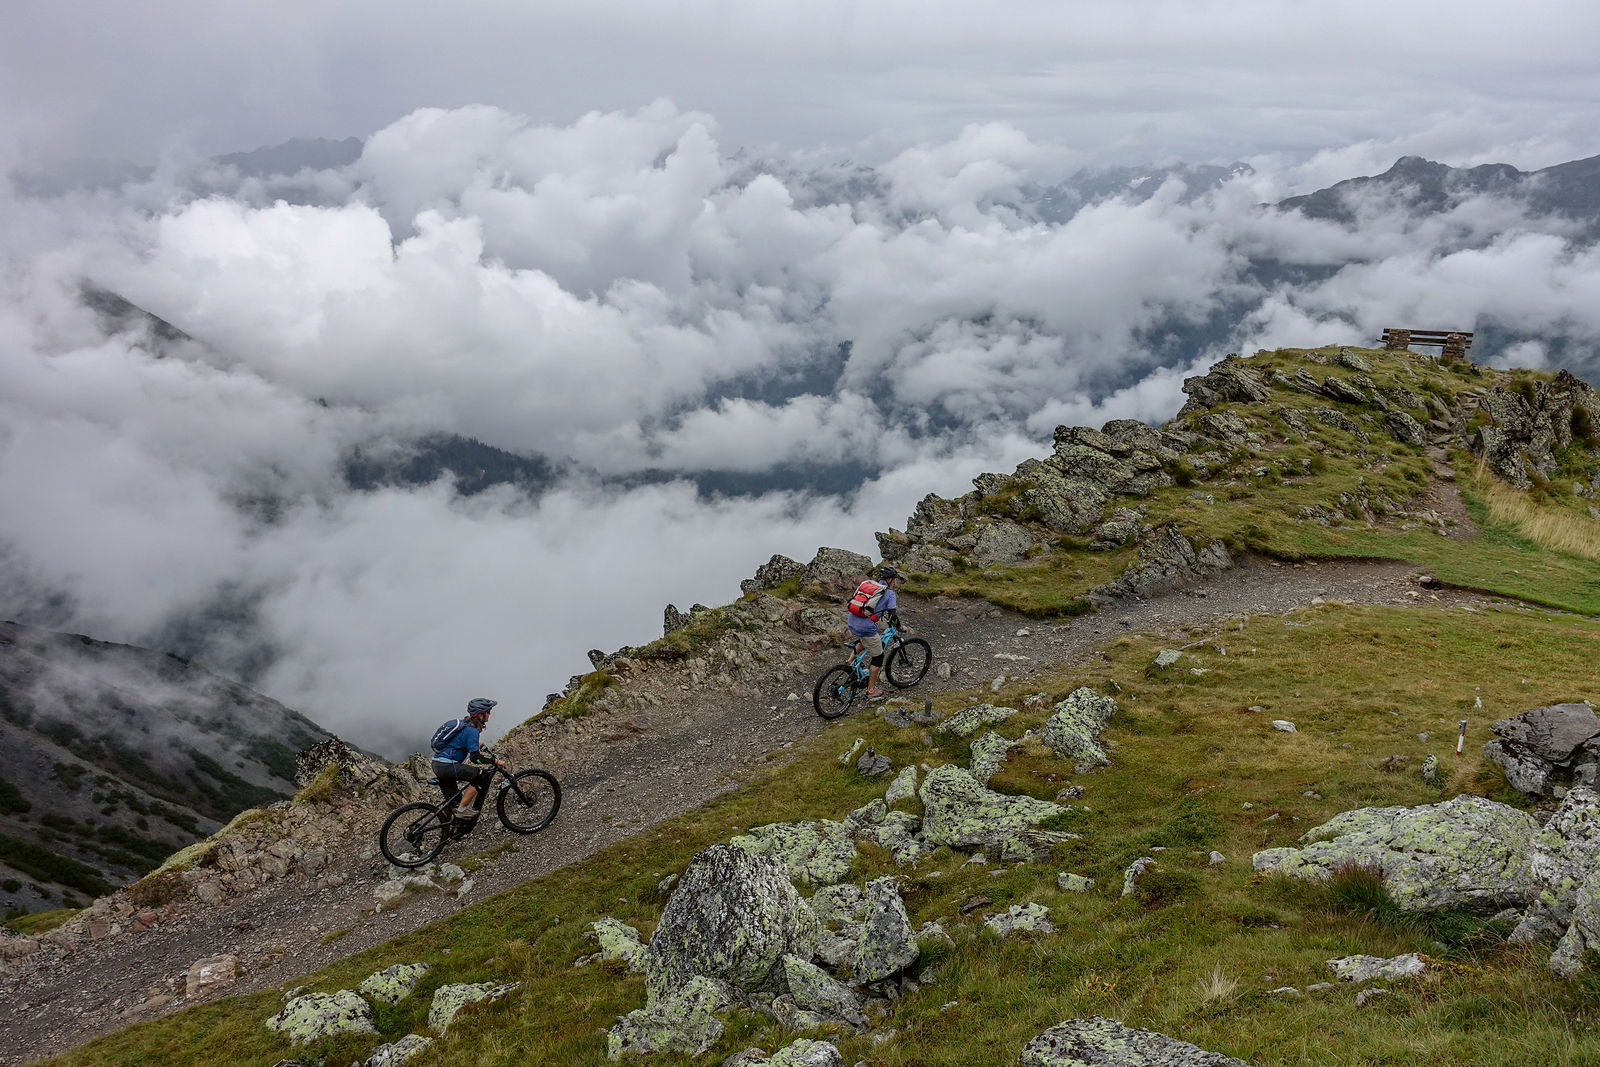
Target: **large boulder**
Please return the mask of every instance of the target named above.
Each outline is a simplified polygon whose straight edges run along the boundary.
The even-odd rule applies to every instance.
[[[1504,769],[1508,780],[1515,788],[1536,795],[1544,795],[1571,784],[1594,785],[1600,758],[1600,718],[1589,705],[1582,703],[1563,703],[1539,707],[1492,724],[1490,729],[1497,737],[1484,746],[1484,756]]]
[[[336,737],[329,737],[298,753],[296,761],[296,783],[304,789],[331,767],[335,785],[348,791],[360,790],[387,777],[389,765],[362,752]]]
[[[1128,598],[1146,598],[1182,589],[1233,566],[1233,559],[1220,541],[1212,541],[1197,547],[1174,526],[1169,524],[1154,531],[1140,544],[1138,561],[1114,581],[1090,590],[1089,599],[1105,602]]]
[[[697,1056],[711,1048],[722,1036],[725,1026],[715,1013],[731,1005],[733,998],[727,985],[702,975],[688,978],[682,987],[651,1000],[647,1007],[627,1013],[610,1030],[608,1036],[608,1057],[615,1061],[626,1055],[641,1055],[658,1052],[674,1052]]]
[[[1092,479],[1065,474],[1059,466],[1049,463],[1039,463],[1031,468],[1025,479],[1026,487],[1017,498],[1019,505],[1043,524],[1055,530],[1071,534],[1081,534],[1090,530],[1100,522],[1111,490]]]
[[[967,770],[951,765],[944,765],[929,772],[919,791],[924,807],[921,837],[930,844],[962,848],[995,847],[1065,810],[1061,805],[1024,796],[1014,796],[993,791],[980,784]]]
[[[899,973],[916,962],[920,951],[915,934],[894,879],[889,876],[869,882],[864,889],[868,912],[858,931],[857,944],[850,961],[854,979],[859,985],[877,982]]]
[[[1450,907],[1490,914],[1526,903],[1532,890],[1531,843],[1540,827],[1526,812],[1481,798],[1463,795],[1439,804],[1412,807],[1367,808],[1346,812],[1301,836],[1302,848],[1274,848],[1255,853],[1254,866],[1257,871],[1275,871],[1296,877],[1325,879],[1344,866],[1368,867],[1380,871],[1390,896],[1402,910],[1423,911]]]
[[[741,590],[746,593],[763,591],[773,589],[794,578],[800,576],[804,568],[801,563],[780,554],[774,554],[768,562],[758,567],[752,579],[741,582]]]
[[[1532,839],[1530,868],[1535,890],[1533,901],[1512,936],[1516,941],[1528,941],[1544,936],[1562,936],[1572,922],[1580,889],[1600,868],[1600,795],[1591,789],[1582,787],[1571,790],[1558,809]]]
[[[426,963],[396,964],[367,976],[358,987],[359,992],[370,1001],[387,1004],[397,1004],[411,994],[430,968]]]
[[[961,709],[936,727],[936,732],[960,738],[967,738],[981,730],[999,723],[1016,714],[1016,709],[988,704],[981,704]]]
[[[811,962],[792,956],[785,956],[784,961],[786,983],[791,997],[798,1008],[845,1022],[854,1027],[864,1028],[867,1024],[859,999],[851,989]]]
[[[842,590],[848,587],[852,589],[871,569],[874,563],[867,556],[844,549],[822,547],[800,573],[803,582],[820,584],[826,589]]]
[[[333,993],[314,993],[297,996],[288,1001],[281,1011],[266,1021],[267,1028],[286,1035],[295,1046],[325,1037],[353,1033],[376,1033],[370,1005],[352,990],[341,990]]]
[[[1100,734],[1118,708],[1113,699],[1098,694],[1088,687],[1080,687],[1054,706],[1053,713],[1044,726],[1039,738],[1060,755],[1078,762],[1093,765],[1106,765],[1109,759],[1099,739]]]
[[[821,933],[821,924],[799,894],[779,861],[730,845],[713,845],[696,856],[677,882],[651,941],[646,962],[647,992],[652,1001],[681,989],[697,974],[723,981],[739,992],[782,992],[784,955],[812,959]]]
[[[1020,1061],[1023,1067],[1250,1067],[1244,1061],[1209,1051],[1155,1032],[1131,1027],[1103,1017],[1091,1017],[1066,1021],[1040,1034],[1023,1049]]]
[[[428,1026],[443,1034],[460,1011],[470,1005],[498,1000],[517,988],[521,984],[516,982],[504,983],[483,982],[473,983],[447,984],[436,989],[428,1012]]]
[[[840,882],[848,875],[858,853],[852,835],[853,827],[842,821],[814,820],[792,823],[777,823],[754,827],[745,834],[732,838],[730,843],[755,855],[769,856],[781,862],[791,879],[813,885],[827,885]]]
[[[1013,522],[1000,520],[982,524],[977,530],[977,540],[972,552],[974,560],[983,567],[997,563],[1012,562],[1024,558],[1034,544],[1034,538],[1025,528]]]
[[[1575,890],[1569,915],[1571,921],[1566,933],[1562,937],[1549,961],[1550,970],[1564,977],[1572,977],[1583,970],[1586,954],[1600,949],[1600,868],[1595,868]]]
[[[1266,399],[1270,394],[1269,388],[1258,373],[1230,359],[1213,365],[1206,375],[1184,379],[1182,390],[1189,398],[1179,413],[1179,417],[1206,410],[1228,401],[1256,402]]]

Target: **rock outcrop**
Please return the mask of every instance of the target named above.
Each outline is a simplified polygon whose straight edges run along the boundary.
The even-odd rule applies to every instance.
[[[1534,795],[1548,795],[1573,785],[1594,787],[1600,774],[1600,719],[1589,705],[1581,703],[1566,703],[1535,708],[1522,714],[1492,723],[1491,730],[1497,737],[1484,746],[1483,756],[1504,769],[1508,781],[1515,788]]]
[[[1103,1017],[1091,1017],[1064,1022],[1040,1034],[1023,1049],[1020,1062],[1025,1067],[1250,1067],[1244,1061],[1209,1051],[1155,1032],[1131,1027]]]

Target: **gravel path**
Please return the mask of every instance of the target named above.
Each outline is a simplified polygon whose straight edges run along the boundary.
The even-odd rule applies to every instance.
[[[337,868],[344,884],[318,889],[289,879],[219,908],[192,908],[171,924],[82,946],[55,964],[29,959],[0,972],[0,1065],[20,1064],[194,1002],[183,997],[182,977],[194,960],[221,953],[235,953],[245,966],[241,978],[212,997],[277,986],[580,858],[736,787],[742,771],[767,762],[767,754],[828,727],[810,707],[810,681],[841,652],[826,648],[794,666],[790,682],[757,698],[727,699],[708,691],[633,717],[645,731],[611,742],[596,770],[564,782],[564,805],[552,828],[528,838],[515,837],[486,815],[464,855],[514,841],[517,849],[497,854],[478,870],[464,900],[442,893],[417,894],[393,909],[372,914],[374,886],[388,876],[367,831]],[[1295,565],[1248,560],[1201,587],[1150,601],[1122,603],[1068,622],[1041,622],[970,601],[918,601],[906,596],[903,612],[914,633],[932,642],[936,662],[952,663],[952,678],[929,677],[912,695],[984,686],[1002,673],[1011,681],[1085,660],[1108,638],[1131,632],[1163,632],[1213,624],[1238,613],[1279,613],[1323,597],[1358,603],[1415,606],[1476,600],[1472,594],[1446,591],[1420,592],[1411,564],[1353,561]],[[834,727],[846,745],[849,718]],[[167,1003],[146,1003],[175,991]],[[324,944],[329,932],[350,931]]]

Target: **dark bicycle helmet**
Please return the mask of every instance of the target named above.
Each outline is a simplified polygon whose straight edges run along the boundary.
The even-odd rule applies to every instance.
[[[899,579],[904,576],[894,567],[887,565],[883,565],[878,570],[878,577],[883,580],[894,579]]]
[[[467,705],[467,712],[468,716],[477,715],[488,715],[498,702],[494,700],[485,698],[476,698],[469,701]]]

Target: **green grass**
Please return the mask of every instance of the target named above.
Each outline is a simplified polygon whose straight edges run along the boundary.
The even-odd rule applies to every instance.
[[[55,909],[25,914],[7,920],[3,925],[16,933],[27,935],[43,934],[60,926],[79,914],[82,909],[70,908]]]
[[[1558,981],[1542,965],[1549,947],[1511,946],[1487,923],[1399,916],[1371,886],[1318,887],[1255,877],[1248,858],[1354,806],[1432,803],[1465,790],[1512,798],[1497,770],[1478,755],[1491,720],[1540,704],[1595,695],[1592,664],[1600,623],[1504,603],[1486,611],[1313,607],[1203,633],[1108,638],[1105,659],[984,698],[1017,705],[1028,690],[1060,697],[1081,684],[1116,694],[1120,709],[1106,733],[1113,765],[1080,777],[1040,746],[1023,746],[993,781],[998,788],[1052,798],[1069,780],[1085,786],[1084,809],[1061,820],[1083,839],[1060,847],[1050,864],[1015,866],[998,877],[944,849],[900,874],[912,921],[944,921],[957,945],[930,955],[942,976],[899,1002],[881,1044],[854,1034],[835,1035],[848,1063],[909,1067],[1013,1063],[1027,1040],[1064,1019],[1101,1013],[1258,1064],[1575,1065],[1600,1061],[1600,981]],[[523,1065],[534,1048],[544,1062],[606,1064],[602,1028],[644,1002],[642,979],[614,968],[570,966],[593,948],[582,935],[592,920],[610,914],[650,934],[666,901],[655,885],[701,849],[773,818],[838,817],[882,792],[887,779],[865,781],[834,758],[860,735],[898,764],[966,760],[966,744],[854,716],[792,746],[792,762],[705,806],[413,933],[290,983],[324,991],[350,987],[390,962],[434,963],[418,994],[379,1015],[385,1040],[422,1027],[432,989],[448,981],[518,980],[524,985],[503,1001],[476,1009],[417,1064]],[[98,1039],[52,1062],[67,1064],[273,1063],[291,1050],[260,1025],[279,1005],[268,991],[205,1005]],[[1441,962],[1419,980],[1387,984],[1395,994],[1357,1012],[1350,985],[1289,1001],[1265,990],[1332,980],[1325,960],[1357,952],[1386,955],[1418,950]],[[999,941],[982,929],[981,914],[1033,899],[1050,906],[1059,936]],[[653,1064],[711,1063],[752,1044],[771,1050],[792,1039],[762,1017],[734,1012],[723,1040],[700,1061],[663,1054]],[[1161,874],[1137,895],[1119,897],[1122,867],[1146,853],[1159,857]],[[345,1039],[308,1050],[337,1064],[364,1056],[376,1041]],[[1145,673],[1157,649],[1211,636],[1162,675]],[[1095,877],[1098,889],[1082,896],[1055,889],[1060,869]],[[855,880],[895,870],[888,857],[864,845]],[[1424,782],[1416,769],[1427,752],[1438,753],[1449,778],[1444,789]],[[1048,706],[1027,708],[1001,727],[1012,738],[1046,718]],[[1453,755],[1457,719],[1470,720],[1466,755]],[[995,904],[964,916],[960,904],[980,892]],[[1392,753],[1413,757],[1400,773],[1380,769]],[[943,712],[966,704],[965,693],[935,698]],[[1271,729],[1275,717],[1297,722],[1294,735]],[[1213,869],[1205,857],[1215,847],[1229,862]]]

